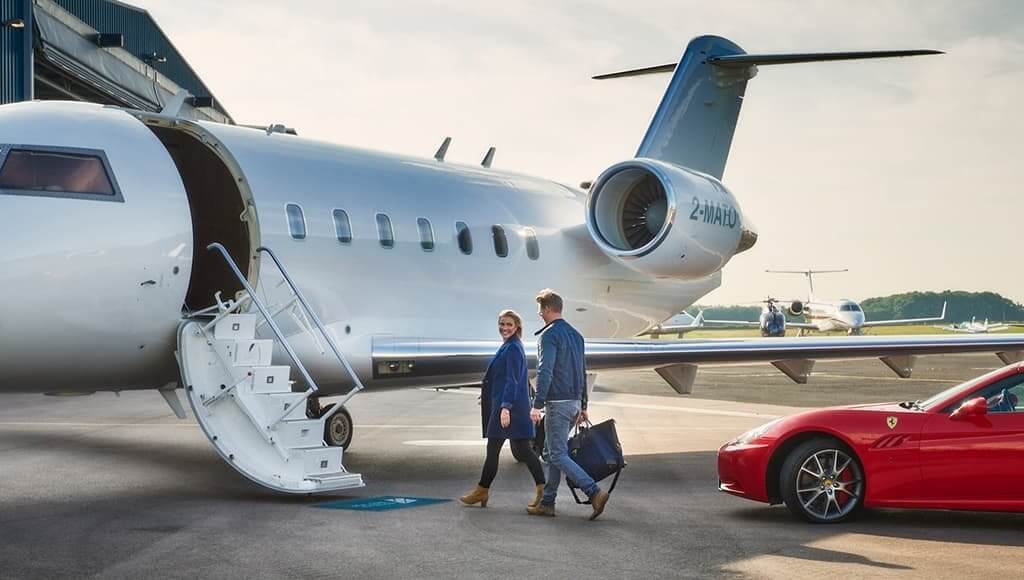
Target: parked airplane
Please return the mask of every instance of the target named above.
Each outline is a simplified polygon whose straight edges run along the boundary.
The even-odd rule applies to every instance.
[[[641,333],[641,335],[649,335],[652,339],[656,339],[663,335],[671,335],[675,334],[678,338],[682,338],[686,333],[705,328],[704,321],[703,311],[699,311],[697,317],[691,316],[688,312],[684,311]]]
[[[936,326],[935,328],[952,332],[973,334],[995,332],[1007,329],[1012,326],[1004,323],[996,323],[990,324],[987,318],[982,322],[977,322],[975,317],[972,317],[971,321],[967,321],[957,324],[956,323],[944,326]]]
[[[515,173],[445,162],[444,151],[424,160],[314,141],[285,133],[186,120],[176,115],[187,95],[181,92],[160,114],[85,103],[31,102],[0,106],[0,284],[8,307],[0,319],[0,391],[71,392],[157,388],[178,416],[186,416],[175,389],[181,387],[202,430],[225,461],[254,482],[282,492],[307,493],[361,486],[362,478],[343,469],[342,450],[351,438],[352,424],[343,404],[361,388],[476,384],[496,348],[495,314],[503,308],[531,311],[538,288],[556,287],[566,300],[566,314],[587,338],[587,369],[654,368],[677,390],[688,393],[699,362],[770,361],[796,381],[806,381],[815,359],[877,356],[906,377],[916,355],[941,352],[998,352],[1002,358],[1021,358],[1024,342],[1020,336],[708,341],[655,341],[630,339],[720,286],[722,267],[757,241],[757,232],[721,179],[746,84],[760,65],[927,54],[935,51],[756,55],[722,38],[704,35],[691,41],[679,63],[609,75],[617,76],[676,71],[635,157],[605,169],[587,192]],[[321,408],[320,397],[344,395]]]
[[[788,327],[800,329],[800,334],[809,331],[825,332],[834,331],[844,331],[853,335],[861,334],[865,328],[929,322],[944,320],[946,311],[945,301],[940,316],[934,317],[870,321],[866,320],[863,310],[857,302],[848,299],[830,300],[818,300],[814,298],[813,274],[848,272],[847,268],[841,270],[803,270],[797,271],[765,270],[770,273],[799,274],[807,277],[809,292],[807,301],[791,300],[778,301],[788,303],[787,310],[793,316],[803,316],[807,322],[799,322],[785,321]]]

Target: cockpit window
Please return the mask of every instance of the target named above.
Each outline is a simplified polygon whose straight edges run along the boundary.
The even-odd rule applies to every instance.
[[[857,312],[861,312],[861,308],[856,304],[844,304],[840,306],[840,311]]]
[[[101,200],[122,202],[123,198],[111,171],[105,154],[98,150],[54,147],[50,148],[16,145],[12,146],[0,146],[0,194]]]

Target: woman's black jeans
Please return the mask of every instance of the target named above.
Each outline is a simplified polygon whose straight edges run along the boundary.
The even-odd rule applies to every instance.
[[[537,486],[545,483],[543,468],[540,461],[530,445],[531,439],[515,439],[510,441],[510,446],[518,457],[526,463]],[[500,452],[506,440],[502,438],[487,438],[487,453],[479,485],[485,488],[489,488],[497,473]]]

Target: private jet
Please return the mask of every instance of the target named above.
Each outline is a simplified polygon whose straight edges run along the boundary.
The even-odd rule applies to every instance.
[[[783,321],[786,327],[799,329],[799,336],[809,331],[822,332],[840,331],[852,335],[862,334],[865,328],[930,322],[945,320],[946,305],[944,301],[940,315],[936,317],[867,321],[863,310],[857,302],[848,299],[830,300],[819,300],[814,297],[813,274],[848,272],[847,268],[841,270],[765,270],[770,273],[797,274],[806,276],[808,282],[809,292],[807,300],[771,300],[778,304],[788,304],[783,308],[793,316],[803,316],[807,322]],[[764,327],[764,316],[758,321],[718,321],[724,323]]]
[[[958,324],[956,323],[944,326],[935,326],[935,328],[951,332],[974,334],[996,332],[1008,329],[1012,326],[1021,326],[1019,325],[1012,325],[1004,323],[990,323],[987,318],[982,322],[977,322],[975,316],[969,321],[965,321]]]
[[[537,290],[552,286],[565,298],[567,318],[587,337],[587,370],[654,368],[680,393],[689,392],[699,363],[770,361],[796,381],[806,381],[815,358],[879,357],[906,376],[916,355],[949,352],[994,352],[1005,358],[1024,358],[1021,336],[874,337],[711,341],[656,341],[634,338],[718,287],[727,262],[754,246],[758,233],[734,194],[721,181],[746,86],[763,65],[935,54],[922,50],[795,54],[749,54],[722,37],[704,36],[691,40],[679,62],[603,75],[603,79],[671,71],[671,81],[635,156],[602,170],[588,191],[491,167],[492,154],[477,166],[448,162],[443,147],[432,158],[395,155],[308,139],[282,131],[186,120],[178,115],[188,95],[182,91],[158,113],[76,102],[29,102],[0,106],[0,284],[8,307],[0,319],[0,392],[78,393],[153,388],[179,417],[187,417],[179,390],[215,451],[239,473],[270,490],[301,495],[363,486],[362,475],[345,470],[342,456],[354,430],[345,403],[362,388],[475,385],[497,347],[495,317],[502,308],[531,312]]]

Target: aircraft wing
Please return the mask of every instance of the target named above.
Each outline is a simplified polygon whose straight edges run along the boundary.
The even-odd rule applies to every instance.
[[[1024,334],[980,336],[972,335],[944,336],[929,335],[907,336],[869,336],[678,340],[587,340],[586,345],[586,362],[588,371],[646,368],[655,369],[679,393],[689,393],[700,363],[769,362],[797,383],[806,383],[815,361],[821,359],[878,358],[902,378],[910,377],[917,355],[992,352],[1007,364],[1024,359]],[[426,382],[432,376],[447,384],[477,384],[499,345],[499,341],[460,341],[391,337],[382,336],[374,339],[372,353],[374,378]],[[525,343],[531,369],[536,365],[536,343]]]
[[[942,321],[945,317],[947,304],[948,303],[944,302],[941,314],[937,317],[933,317],[909,319],[886,320],[878,321],[865,321],[862,326],[866,327],[907,324],[913,323]]]

